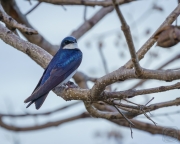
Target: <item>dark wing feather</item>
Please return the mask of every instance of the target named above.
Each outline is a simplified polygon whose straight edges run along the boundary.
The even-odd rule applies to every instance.
[[[41,84],[42,79],[47,69],[46,67],[45,71],[44,71],[42,76],[39,81],[37,85],[33,91],[31,95],[34,93]],[[29,97],[23,101],[25,102],[26,104],[26,102]],[[29,105],[25,108],[27,108],[32,104],[27,104]]]
[[[48,93],[44,95],[39,98],[34,100],[29,103],[26,107],[27,109],[31,104],[35,103],[36,109],[39,109],[41,107],[45,100],[48,94]]]
[[[47,93],[36,100],[35,101],[35,105],[36,109],[39,109],[41,107],[45,100],[49,92]]]

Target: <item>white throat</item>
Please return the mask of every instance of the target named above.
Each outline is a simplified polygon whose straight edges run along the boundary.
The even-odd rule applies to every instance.
[[[66,45],[62,48],[65,49],[73,49],[78,48],[78,47],[77,43],[73,43]]]

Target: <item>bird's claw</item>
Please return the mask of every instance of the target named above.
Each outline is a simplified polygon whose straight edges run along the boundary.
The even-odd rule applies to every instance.
[[[78,88],[78,86],[76,86],[73,82],[69,81],[64,85],[68,87],[64,88],[67,90],[70,88]]]

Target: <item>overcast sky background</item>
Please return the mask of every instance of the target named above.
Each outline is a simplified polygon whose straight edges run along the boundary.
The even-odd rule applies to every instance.
[[[49,111],[61,106],[68,105],[74,101],[67,102],[62,99],[51,92],[50,93],[47,98],[41,109],[37,111],[33,104],[30,108],[26,109],[26,105],[23,103],[24,99],[30,95],[38,82],[44,70],[27,56],[0,40],[0,64],[1,68],[0,73],[0,85],[1,89],[0,94],[0,113],[11,113],[18,114],[27,112],[38,113]],[[40,143],[47,144],[51,143],[56,144],[70,144],[74,143],[85,144],[100,144],[104,143],[114,144],[115,142],[110,140],[97,138],[94,136],[96,131],[104,132],[112,130],[119,131],[124,136],[123,141],[124,144],[136,144],[144,143],[148,144],[155,143],[167,143],[168,138],[163,139],[162,135],[154,135],[141,131],[133,129],[133,140],[131,137],[129,128],[120,127],[103,119],[95,119],[86,119],[70,122],[57,127],[52,127],[45,129],[35,131],[23,132],[13,132],[0,128],[0,144],[12,144],[15,140],[17,144],[32,144]],[[130,57],[127,48],[123,47],[124,40],[120,40],[120,44],[119,48],[115,47],[115,42],[117,39],[117,35],[120,31],[120,22],[114,10],[113,12],[109,14],[81,38],[78,40],[78,44],[83,53],[83,60],[79,70],[89,75],[89,76],[100,77],[105,74],[100,56],[98,50],[98,35],[116,29],[113,33],[103,39],[104,48],[103,52],[107,60],[108,68],[110,72],[118,68],[128,61]],[[60,6],[42,3],[40,6],[27,16],[28,19],[35,29],[53,44],[59,45],[63,38],[71,34],[72,31],[75,30],[84,22],[83,18],[84,6],[65,6],[66,11]],[[152,11],[148,16],[132,27],[132,35],[139,38],[139,40],[134,43],[137,51],[149,37],[159,26],[177,5],[177,0],[158,0],[157,4],[164,8],[163,12]],[[8,123],[23,126],[27,126],[44,123],[50,121],[54,121],[63,118],[72,116],[85,111],[83,104],[80,104],[68,110],[45,117],[41,117],[33,118],[29,117],[21,119],[4,119]],[[128,23],[133,23],[149,9],[156,0],[146,0],[134,2],[121,6],[122,11],[125,16]],[[169,49],[163,49],[155,46],[149,51],[158,53],[159,57],[151,63],[151,60],[148,61],[148,54],[141,62],[142,66],[155,69],[163,63],[178,53],[179,49],[179,44]],[[142,104],[154,96],[155,98],[152,103],[169,100],[172,100],[179,96],[178,90],[168,92],[150,95],[146,96],[146,98],[138,97],[131,100]],[[170,118],[166,117],[153,118],[159,125],[180,129],[178,115],[174,115]],[[37,3],[33,1],[31,6],[29,2],[22,0],[17,0],[18,5],[23,14],[30,9]],[[113,88],[117,88],[119,90],[126,90],[138,81],[132,81],[130,82],[123,82],[123,84],[114,85]],[[154,86],[167,85],[172,83],[152,81],[150,83],[146,83],[142,88],[149,88]],[[99,7],[87,7],[87,19],[89,18],[101,8]],[[169,108],[163,109],[151,113],[154,114],[163,113],[171,111],[179,110],[179,107],[173,107]],[[178,61],[166,68],[178,68]],[[147,37],[144,33],[147,28],[151,29],[151,34]],[[123,59],[119,57],[122,51],[125,55]],[[141,117],[137,118],[137,119],[148,122],[146,119]],[[91,47],[87,47],[87,43],[91,43]],[[172,141],[170,142],[179,143],[176,141]],[[89,85],[92,86],[91,82]]]

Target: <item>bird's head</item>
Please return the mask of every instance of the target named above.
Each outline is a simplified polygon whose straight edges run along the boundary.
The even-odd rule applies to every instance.
[[[67,36],[69,37],[65,37],[62,41],[60,47],[62,49],[73,49],[78,48],[78,47],[77,43],[76,38],[75,38],[71,36]]]

